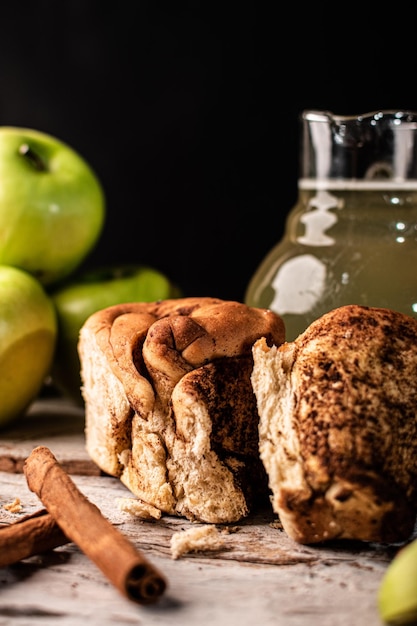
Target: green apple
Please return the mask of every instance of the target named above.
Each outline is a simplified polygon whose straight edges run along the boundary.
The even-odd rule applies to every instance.
[[[69,146],[53,136],[31,129],[7,126],[0,126],[0,263],[21,268],[32,274],[45,286],[51,285],[68,276],[78,268],[97,242],[104,226],[105,212],[105,196],[99,180],[87,162]]]
[[[22,416],[40,391],[51,368],[54,353],[57,331],[57,321],[54,305],[37,279],[25,271],[10,266],[0,265],[0,427],[10,424]]]
[[[417,539],[414,539],[411,543],[400,549],[388,567],[379,589],[378,598],[378,606],[381,617],[385,623],[396,625],[417,624]]]
[[[52,380],[58,388],[77,403],[82,403],[80,388],[80,363],[77,349],[80,329],[89,316],[98,311],[113,305],[130,302],[146,302],[179,297],[181,292],[164,274],[153,268],[141,265],[124,265],[87,270],[72,277],[63,284],[49,293],[55,305],[58,319],[58,332],[57,347],[52,372]]]

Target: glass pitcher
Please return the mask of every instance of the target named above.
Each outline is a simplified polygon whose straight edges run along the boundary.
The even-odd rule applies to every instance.
[[[244,301],[249,305],[270,308],[284,318],[287,342],[295,339],[312,321],[331,309],[348,303],[391,308],[417,318],[417,112],[385,110],[356,116],[339,116],[327,111],[306,111],[302,112],[301,160],[297,202],[288,215],[284,234],[281,240],[267,255],[249,282]]]

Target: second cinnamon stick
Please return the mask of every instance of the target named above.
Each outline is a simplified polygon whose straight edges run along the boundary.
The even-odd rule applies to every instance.
[[[80,548],[102,571],[123,595],[139,603],[148,604],[155,602],[166,588],[166,579],[135,547],[127,538],[123,535],[101,514],[100,510],[81,493],[69,475],[63,470],[50,450],[44,446],[38,446],[31,453],[24,463],[24,472],[30,490],[37,494],[40,499],[67,537],[77,544]]]
[[[70,541],[64,534],[51,515],[44,508],[17,521],[0,528],[0,567],[2,567],[13,564],[23,559],[49,551]]]

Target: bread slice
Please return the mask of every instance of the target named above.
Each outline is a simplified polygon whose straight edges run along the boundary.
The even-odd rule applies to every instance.
[[[81,329],[79,344],[82,386],[86,415],[86,444],[89,455],[103,471],[119,478],[137,498],[167,514],[181,515],[191,520],[213,523],[234,522],[247,515],[256,499],[268,493],[266,472],[259,457],[258,412],[250,378],[253,366],[252,347],[257,339],[264,336],[269,345],[280,345],[284,340],[284,326],[280,317],[268,310],[252,308],[240,303],[212,298],[184,298],[150,303],[131,303],[110,307],[91,316]]]
[[[268,473],[274,511],[278,514],[285,531],[299,543],[315,543],[333,539],[350,539],[384,542],[395,542],[407,539],[413,531],[417,513],[417,320],[391,310],[351,305],[333,310],[314,322],[294,341],[271,347],[261,338],[253,347],[254,366],[251,378],[260,417],[259,430],[261,458]]]

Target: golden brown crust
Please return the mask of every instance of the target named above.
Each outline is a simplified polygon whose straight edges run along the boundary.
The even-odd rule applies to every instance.
[[[297,540],[306,543],[335,538],[348,538],[375,541],[399,541],[408,537],[412,531],[417,513],[417,320],[394,311],[350,305],[336,309],[317,320],[293,342],[271,350],[260,342],[254,346],[254,371],[252,381],[258,400],[260,415],[260,447],[274,494],[274,506],[288,532]],[[268,405],[268,392],[275,400],[275,410]]]
[[[280,317],[268,310],[251,308],[241,303],[209,298],[184,298],[159,302],[116,305],[91,316],[81,330],[79,348],[86,413],[86,443],[89,454],[103,470],[119,477],[137,497],[160,510],[214,523],[238,520],[249,512],[255,483],[264,495],[267,487],[265,472],[258,453],[258,415],[250,378],[252,366],[252,345],[259,337],[266,336],[270,345],[284,342],[284,326]]]

